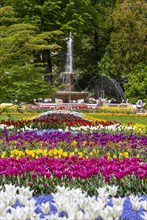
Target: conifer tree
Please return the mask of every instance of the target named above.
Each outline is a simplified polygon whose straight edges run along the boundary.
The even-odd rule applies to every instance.
[[[19,102],[25,101],[28,102],[32,101],[32,99],[41,98],[47,97],[53,93],[56,89],[52,87],[51,83],[43,79],[46,77],[45,70],[44,62],[42,62],[42,54],[46,51],[55,51],[61,47],[57,44],[55,40],[56,36],[60,35],[61,31],[44,32],[40,32],[37,27],[33,25],[28,23],[24,23],[22,19],[16,18],[14,11],[10,6],[0,8],[0,64],[0,87],[1,101],[10,101],[12,102],[16,100]]]

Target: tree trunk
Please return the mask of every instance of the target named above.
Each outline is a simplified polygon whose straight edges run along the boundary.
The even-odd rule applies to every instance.
[[[51,53],[48,49],[47,51],[43,51],[43,60],[45,67],[46,70],[44,78],[45,81],[52,83],[52,79],[53,81],[52,76],[52,66],[51,57]]]

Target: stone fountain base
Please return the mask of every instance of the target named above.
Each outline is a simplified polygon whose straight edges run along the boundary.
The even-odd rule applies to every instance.
[[[72,100],[76,100],[77,101],[79,99],[83,99],[83,100],[87,99],[87,98],[89,94],[88,92],[70,91],[72,92],[66,91],[58,91],[58,92],[54,94],[54,98],[58,99],[62,99],[63,101],[63,103],[68,103],[72,101]]]

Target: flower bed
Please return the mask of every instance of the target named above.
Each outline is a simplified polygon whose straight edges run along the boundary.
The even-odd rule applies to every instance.
[[[120,134],[96,133],[98,132],[84,133],[80,132],[78,133],[54,131],[55,132],[44,132],[38,135],[37,131],[23,132],[19,132],[14,134],[10,134],[10,136],[6,130],[2,132],[3,136],[1,138],[1,154],[0,165],[1,183],[5,183],[10,181],[16,184],[23,181],[26,186],[32,182],[36,193],[40,193],[39,188],[35,188],[36,187],[41,184],[44,190],[44,185],[49,181],[52,186],[52,179],[54,179],[53,190],[60,180],[60,184],[65,184],[68,186],[72,181],[72,184],[81,185],[84,183],[84,187],[91,189],[89,179],[92,179],[93,186],[98,184],[102,185],[105,181],[111,184],[119,184],[122,191],[119,193],[123,194],[126,190],[127,193],[137,192],[135,193],[145,193],[145,180],[147,174],[146,170],[147,166],[145,157],[146,153],[145,146],[147,146],[147,137],[131,135],[128,136]],[[131,184],[132,181],[136,183],[135,188]],[[141,185],[137,184],[141,181]]]
[[[44,203],[43,207],[49,211],[46,215],[43,211],[39,211],[40,214],[32,214],[35,212],[33,208],[29,211],[35,219],[47,218],[48,219],[71,219],[71,214],[76,219],[106,219],[109,215],[112,219],[121,217],[126,218],[129,212],[129,219],[137,217],[139,219],[145,219],[145,205],[140,204],[142,200],[146,200],[146,187],[147,171],[146,154],[147,138],[141,129],[141,134],[136,136],[133,128],[127,130],[127,126],[123,126],[119,123],[105,122],[93,122],[83,118],[83,114],[77,113],[62,112],[54,113],[50,112],[42,114],[41,117],[28,121],[8,122],[1,124],[0,142],[0,184],[4,186],[11,183],[19,186],[30,187],[33,191],[32,196],[38,196],[43,195],[43,197],[35,197],[38,202],[40,198],[47,202],[45,198],[50,198],[50,206],[54,205],[56,209],[54,209],[57,216],[51,217],[52,209],[48,210]],[[126,204],[121,209],[113,208],[111,199],[112,195],[103,193],[110,196],[104,204],[99,204],[100,210],[96,212],[98,204],[94,202],[94,198],[97,194],[97,189],[106,185],[112,186],[114,185],[118,186],[117,196],[125,197]],[[62,192],[68,192],[68,187],[73,188],[79,188],[87,193],[87,196],[80,201],[85,204],[89,204],[90,209],[85,207],[84,213],[79,209],[74,211],[69,208],[74,207],[78,204],[70,203],[71,199],[67,200],[67,195]],[[52,196],[47,194],[56,193],[57,186],[64,196],[57,199],[54,198],[55,204]],[[5,212],[6,217],[24,211],[17,208],[15,212],[12,206],[11,213],[8,210],[8,216]],[[27,204],[31,205],[24,199],[23,209]],[[129,197],[130,193],[138,196],[136,197]],[[111,204],[109,208],[106,207],[106,203]],[[10,130],[6,129],[8,126],[12,126]],[[25,131],[29,128],[34,130],[30,131]],[[49,130],[52,128],[56,129],[53,131]],[[63,206],[67,202],[68,206]],[[58,207],[62,205],[62,210]],[[117,213],[119,216],[113,216]],[[60,186],[64,188],[62,191]],[[58,201],[62,201],[60,205]],[[55,203],[59,204],[56,207]]]
[[[39,130],[58,129],[68,131],[72,131],[76,132],[80,131],[85,132],[92,132],[90,131],[116,133],[130,134],[147,135],[147,125],[139,125],[141,124],[132,125],[132,123],[128,123],[127,125],[122,125],[121,123],[109,121],[99,120],[91,120],[94,118],[88,119],[84,114],[76,112],[62,111],[49,111],[45,113],[43,113],[34,119],[28,120],[19,120],[15,122],[16,121],[1,121],[0,124],[0,130],[5,129],[11,130],[12,132],[15,131]]]
[[[15,106],[17,105],[9,106],[3,105],[2,107],[0,104],[0,110],[1,110],[8,113],[15,112],[45,112],[51,110],[61,110],[68,111],[66,110],[82,112],[89,113],[87,112],[93,113],[91,112],[98,113],[116,113],[129,114],[133,114],[137,115],[136,108],[126,107],[114,107],[104,106],[98,107],[95,105],[89,105],[85,103],[82,104],[66,105],[59,104],[61,105],[44,105],[40,106],[36,104],[37,105],[29,104],[31,105]]]
[[[97,189],[96,195],[92,197],[87,195],[87,193],[82,191],[80,188],[68,188],[57,186],[57,192],[50,195],[46,195],[37,197],[32,197],[33,191],[32,192],[28,186],[27,188],[21,187],[16,187],[10,184],[11,185],[5,185],[3,190],[1,188],[0,194],[2,195],[1,202],[0,212],[0,216],[3,220],[14,219],[42,219],[46,220],[48,219],[52,220],[57,219],[96,219],[98,220],[103,219],[107,219],[111,220],[116,219],[127,219],[131,220],[136,219],[140,220],[142,219],[146,219],[146,210],[147,210],[145,198],[144,196],[135,196],[133,195],[122,198],[120,197],[115,198],[117,192],[118,186],[111,186],[107,185]],[[11,192],[11,194],[8,193]]]

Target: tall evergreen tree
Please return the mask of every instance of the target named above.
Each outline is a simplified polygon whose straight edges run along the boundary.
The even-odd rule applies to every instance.
[[[17,100],[18,102],[25,101],[30,101],[35,98],[43,97],[47,97],[54,92],[54,88],[52,87],[50,83],[43,80],[45,76],[45,68],[41,60],[40,56],[45,50],[49,50],[54,51],[61,47],[55,43],[52,43],[52,39],[62,33],[58,31],[48,32],[44,32],[40,33],[37,27],[31,24],[21,23],[22,19],[17,19],[14,17],[14,13],[13,9],[9,6],[0,8],[0,64],[1,62],[0,71],[0,87],[1,101],[12,101]]]

